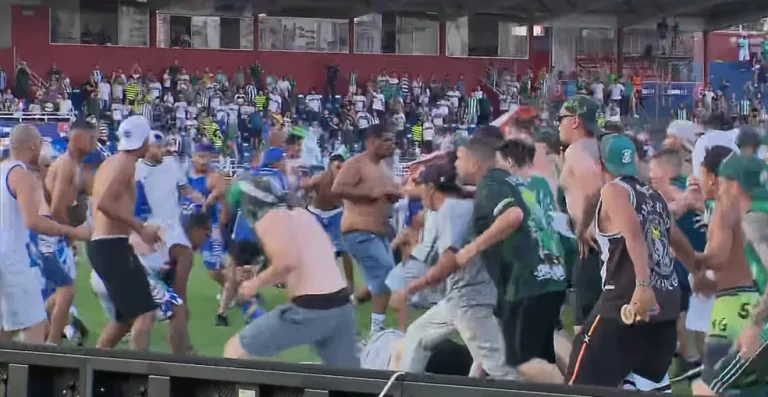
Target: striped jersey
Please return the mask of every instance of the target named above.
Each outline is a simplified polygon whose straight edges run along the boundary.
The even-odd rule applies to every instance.
[[[473,96],[470,96],[466,98],[467,107],[467,111],[468,115],[477,115],[479,112],[479,102],[477,97]]]
[[[126,86],[125,91],[125,96],[127,101],[132,102],[138,99],[140,92],[141,89],[137,83],[133,82],[131,82]]]
[[[257,95],[254,100],[255,106],[258,111],[264,111],[267,100],[267,97],[264,95]]]

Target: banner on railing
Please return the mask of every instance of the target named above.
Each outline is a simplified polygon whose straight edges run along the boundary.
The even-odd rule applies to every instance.
[[[31,124],[37,127],[41,134],[44,140],[49,141],[68,135],[69,128],[71,123],[68,117],[60,118],[62,117],[52,118],[54,117],[38,118],[4,117],[0,115],[0,138],[9,138],[12,128],[21,123]]]

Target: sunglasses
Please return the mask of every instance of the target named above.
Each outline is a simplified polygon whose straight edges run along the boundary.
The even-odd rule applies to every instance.
[[[555,119],[556,123],[560,123],[564,120],[573,117],[577,117],[577,115],[573,114],[566,114],[562,115],[557,115]]]

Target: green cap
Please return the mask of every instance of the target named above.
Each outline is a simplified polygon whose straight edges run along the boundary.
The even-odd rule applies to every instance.
[[[600,140],[600,157],[607,172],[616,177],[623,176],[632,176],[636,177],[638,174],[636,146],[632,140],[626,136],[619,134],[609,134]]]
[[[719,176],[729,180],[736,181],[750,198],[761,200],[768,199],[768,190],[765,185],[768,181],[768,171],[764,162],[754,157],[740,155],[734,152],[729,155],[721,164],[719,168]]]
[[[578,116],[584,125],[585,129],[592,133],[593,137],[598,135],[602,132],[599,123],[600,105],[593,99],[585,95],[576,95],[563,104],[563,108],[570,114]]]

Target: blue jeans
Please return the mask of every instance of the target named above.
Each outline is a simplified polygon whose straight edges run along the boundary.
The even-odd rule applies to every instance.
[[[389,273],[395,266],[393,255],[389,245],[389,238],[366,231],[354,231],[343,234],[347,250],[362,268],[367,287],[373,295],[385,294],[390,292],[385,282]]]

